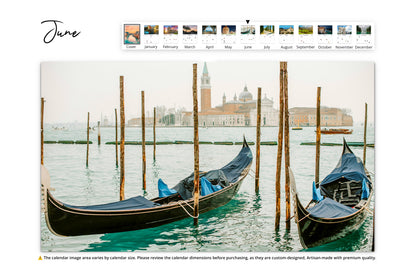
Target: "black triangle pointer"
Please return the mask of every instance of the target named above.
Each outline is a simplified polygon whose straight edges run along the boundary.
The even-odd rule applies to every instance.
[[[251,20],[246,20],[247,24],[249,24],[249,21]]]

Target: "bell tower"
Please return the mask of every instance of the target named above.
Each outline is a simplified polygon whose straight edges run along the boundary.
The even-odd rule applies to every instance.
[[[211,109],[211,88],[210,79],[207,68],[206,62],[205,61],[204,66],[203,73],[201,77],[201,112],[203,112],[207,111]]]

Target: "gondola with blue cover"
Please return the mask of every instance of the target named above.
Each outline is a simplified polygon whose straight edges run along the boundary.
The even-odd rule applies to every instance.
[[[76,206],[63,203],[52,196],[46,169],[42,167],[42,189],[44,200],[44,211],[47,225],[52,234],[63,236],[73,236],[121,232],[155,227],[186,218],[192,215],[193,199],[193,173],[170,189],[159,179],[159,197],[149,200],[141,196],[111,203],[86,206]],[[199,214],[204,213],[224,205],[228,203],[238,191],[252,164],[252,153],[244,138],[243,146],[239,153],[231,162],[219,169],[200,173],[201,195],[199,199]]]
[[[294,212],[301,244],[305,248],[311,248],[334,241],[342,237],[359,228],[366,217],[369,210],[369,206],[373,193],[373,185],[371,179],[360,158],[355,156],[344,139],[343,151],[340,159],[335,169],[319,183],[318,187],[313,183],[312,191],[313,198],[305,208],[299,200],[294,177],[292,172],[290,172],[290,181],[293,199],[295,204],[295,210]]]

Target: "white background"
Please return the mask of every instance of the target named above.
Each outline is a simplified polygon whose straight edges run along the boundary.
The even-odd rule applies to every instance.
[[[414,251],[412,202],[415,192],[413,149],[414,128],[413,124],[415,87],[414,82],[414,10],[410,5],[411,1],[304,1],[239,1],[235,3],[228,1],[119,1],[106,4],[102,1],[18,1],[3,3],[0,10],[1,50],[1,150],[2,175],[1,206],[1,257],[2,271],[9,275],[17,276],[32,274],[74,276],[75,272],[84,277],[96,271],[104,275],[132,274],[138,276],[149,274],[158,276],[162,272],[171,276],[217,275],[220,270],[223,274],[254,276],[262,273],[273,276],[296,276],[301,274],[345,276],[375,274],[402,274],[408,271],[414,263],[412,255]],[[177,60],[200,61],[201,59],[210,60],[263,59],[290,60],[367,60],[376,62],[376,187],[376,258],[375,262],[248,262],[185,262],[180,265],[176,262],[60,262],[37,261],[40,254],[39,213],[39,126],[40,102],[39,63],[44,61]],[[375,24],[376,51],[348,52],[333,51],[249,52],[173,52],[165,51],[158,53],[134,51],[121,51],[121,24],[128,21],[185,20],[243,21],[247,19],[254,21],[305,21],[309,22],[330,21],[369,21]],[[64,22],[66,28],[82,31],[76,39],[63,38],[46,45],[42,40],[46,31],[40,22],[48,19],[56,19]]]

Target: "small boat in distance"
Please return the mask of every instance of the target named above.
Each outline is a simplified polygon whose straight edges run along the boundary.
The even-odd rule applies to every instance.
[[[54,128],[52,129],[56,131],[63,130],[67,130],[67,128],[65,126],[61,127],[55,126],[51,128]]]
[[[361,226],[369,210],[369,206],[373,193],[373,186],[369,175],[364,167],[362,162],[350,149],[344,139],[343,151],[340,159],[335,169],[321,181],[318,189],[313,181],[312,191],[313,195],[312,199],[305,208],[300,202],[293,173],[290,170],[290,184],[295,206],[295,220],[297,224],[300,241],[304,248],[309,248],[314,247],[334,241],[344,236],[357,229]]]
[[[353,130],[340,128],[333,128],[329,129],[321,129],[321,134],[352,134]]]
[[[190,217],[192,217],[194,201],[193,197],[193,174],[184,179],[171,189],[159,180],[165,187],[162,195],[159,183],[159,197],[148,200],[142,196],[138,196],[124,200],[110,203],[86,206],[76,206],[63,203],[52,196],[47,170],[41,165],[42,202],[47,226],[53,234],[61,236],[73,236],[110,233],[136,230],[155,227]],[[239,153],[231,162],[219,169],[200,173],[201,193],[199,200],[199,214],[204,213],[224,205],[228,203],[238,191],[244,179],[249,172],[253,158],[252,153],[245,139]],[[202,183],[208,184],[216,188],[205,192]],[[165,194],[166,190],[170,193]]]

